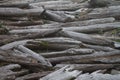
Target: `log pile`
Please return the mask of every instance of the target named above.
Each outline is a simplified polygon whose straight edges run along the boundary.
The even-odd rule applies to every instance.
[[[0,3],[0,80],[119,80],[120,78],[120,1],[118,0],[60,0],[1,0]]]

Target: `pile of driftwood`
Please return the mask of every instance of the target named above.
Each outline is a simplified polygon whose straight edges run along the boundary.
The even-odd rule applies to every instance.
[[[120,80],[120,1],[118,0],[61,0],[1,0],[0,3],[0,80]]]

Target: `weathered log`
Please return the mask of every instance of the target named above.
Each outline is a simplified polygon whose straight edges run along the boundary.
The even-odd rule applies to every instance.
[[[87,14],[82,16],[79,18],[80,20],[93,19],[103,18],[110,17],[115,17],[116,19],[119,18],[120,14],[120,6],[111,6],[107,8],[97,8],[93,9],[93,11]]]
[[[49,58],[49,61],[52,63],[59,63],[63,62],[76,63],[95,63],[99,62],[106,63],[119,63],[120,61],[119,59],[120,55],[120,53],[119,55],[120,51],[112,51],[110,52],[99,52],[92,54],[86,55],[82,55],[78,56],[80,55],[74,56],[69,56],[61,57],[53,58]]]
[[[4,45],[0,47],[0,49],[4,50],[8,50],[12,49],[17,46],[20,45],[25,45],[28,41],[32,41],[30,40],[24,40],[20,41],[17,41]]]
[[[51,72],[49,71],[44,71],[46,72],[33,73],[25,75],[21,77],[16,78],[15,80],[31,80],[36,79],[36,80],[44,76],[45,76]]]
[[[41,55],[48,58],[55,57],[66,56],[77,55],[81,55],[90,54],[94,52],[94,50],[92,49],[77,49],[71,48],[73,49],[69,49],[64,51],[54,52],[44,53],[40,53]]]
[[[16,41],[29,39],[33,39],[45,37],[49,37],[54,35],[63,29],[60,28],[58,29],[52,29],[46,32],[43,33],[39,32],[41,33],[30,34],[23,36],[15,38],[9,39],[10,40],[1,41],[0,44],[5,44],[10,43]]]
[[[9,65],[1,67],[0,68],[0,80],[14,80],[17,76],[26,74],[27,72],[28,74],[28,70],[25,70],[14,72],[10,69],[20,68],[20,65],[16,65],[12,64],[14,65]]]
[[[106,31],[109,31],[115,29],[120,28],[119,24],[120,26],[120,23],[118,22],[114,22],[116,23],[109,23],[103,24],[99,24],[87,26],[75,27],[71,27],[63,28],[63,30],[73,31],[77,32],[86,33],[102,33]]]
[[[74,3],[70,1],[49,1],[45,2],[42,2],[30,4],[30,6],[32,6],[34,8],[38,8],[42,6],[44,6],[45,9],[49,10],[62,11],[73,11],[81,8],[86,7],[90,4],[88,4],[88,1],[87,1],[83,3]]]
[[[102,51],[106,52],[115,51],[116,49],[110,47],[100,46],[95,45],[83,44],[84,47],[87,48],[93,49],[97,51]]]
[[[45,39],[40,39],[32,41],[28,41],[26,45],[25,46],[31,49],[35,49],[39,50],[37,49],[41,50],[39,49],[45,50],[43,49],[48,50],[65,50],[71,48],[80,48],[82,45],[83,44],[79,41],[73,40],[75,39],[65,38],[43,38]]]
[[[38,33],[42,35],[43,33],[48,32],[54,29],[19,29],[17,30],[10,30],[9,33],[12,34],[27,34],[32,33],[33,34]]]
[[[24,10],[17,8],[0,8],[0,16],[5,17],[24,17],[29,16],[27,17],[32,16],[37,16],[37,17],[41,16],[41,15],[44,11],[44,9],[32,9]]]
[[[79,26],[85,26],[98,24],[109,23],[114,22],[116,20],[112,17],[108,18],[106,18],[94,19],[82,21],[78,21],[66,23],[61,23],[60,26],[65,27]]]
[[[37,60],[42,64],[48,66],[50,66],[51,68],[52,65],[49,61],[39,54],[38,54],[27,48],[21,45],[20,44],[17,48],[16,46],[17,49],[27,54],[28,54]]]
[[[27,3],[12,3],[10,4],[6,3],[2,3],[1,2],[0,7],[12,7],[25,8],[29,8],[29,4]]]
[[[120,64],[58,64],[54,67],[57,68],[61,68],[67,65],[75,66],[74,67],[75,70],[79,70],[85,72],[92,72],[97,70],[101,70],[108,69],[116,68],[116,66],[120,66]]]
[[[68,80],[76,78],[81,72],[76,70],[73,70],[73,67],[69,66],[66,66],[52,73],[47,75],[47,76],[44,77],[39,79],[40,80],[48,80],[46,79],[53,80]]]
[[[37,25],[43,24],[43,21],[19,21],[15,22],[4,22],[3,25],[16,26],[24,26]]]
[[[22,67],[18,64],[11,64],[4,66],[0,67],[1,71],[3,69],[7,70],[20,69]]]
[[[93,37],[89,35],[81,33],[74,32],[70,31],[62,31],[61,30],[60,35],[67,37],[68,37],[81,41],[85,43],[98,45],[111,46],[115,46],[113,44],[115,43],[111,41],[106,39],[99,38]]]
[[[105,79],[112,80],[119,80],[120,78],[120,74],[116,75],[106,74],[99,73],[99,71],[95,71],[97,72],[94,72],[90,74],[89,73],[83,74],[77,77],[79,78],[75,79],[76,80],[107,80]]]

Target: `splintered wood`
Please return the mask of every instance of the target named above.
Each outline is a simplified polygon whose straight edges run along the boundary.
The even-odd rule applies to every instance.
[[[120,80],[120,0],[0,0],[0,80]]]

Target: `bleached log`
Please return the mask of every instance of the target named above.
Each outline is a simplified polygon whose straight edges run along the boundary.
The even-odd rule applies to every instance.
[[[46,72],[33,73],[22,76],[15,79],[16,80],[26,80],[26,79],[30,80],[34,79],[38,79],[44,76],[45,76],[51,72],[49,71],[44,71]]]
[[[30,40],[24,40],[20,41],[17,41],[4,45],[0,47],[0,49],[4,50],[8,50],[12,49],[17,46],[20,45],[25,45],[28,41],[32,41]]]
[[[29,8],[29,4],[27,3],[8,3],[10,4],[6,3],[0,3],[0,7],[5,7],[3,8],[8,7],[12,7],[25,8]]]
[[[112,17],[108,17],[110,18],[106,18],[94,19],[82,21],[77,21],[66,23],[61,23],[60,26],[62,27],[66,27],[79,26],[85,26],[98,24],[109,23],[111,23],[115,21],[116,20]]]
[[[32,16],[37,16],[37,17],[41,16],[41,15],[44,11],[44,9],[29,9],[25,10],[17,8],[0,8],[0,16],[5,17],[24,17],[29,16],[27,17]]]
[[[38,33],[40,32],[34,34],[30,34],[19,37],[15,38],[12,38],[8,40],[2,41],[1,45],[2,44],[5,44],[10,43],[16,41],[24,40],[29,39],[34,39],[46,37],[52,36],[56,34],[57,33],[63,29],[60,28],[58,29],[52,29],[48,31],[41,33],[42,32]]]
[[[2,23],[5,25],[14,26],[24,26],[37,25],[43,24],[43,21],[18,21],[16,22],[6,22]]]
[[[79,19],[81,20],[85,19],[83,20],[90,19],[96,19],[101,18],[112,17],[119,18],[120,14],[120,6],[111,6],[107,8],[98,8],[92,9],[94,10],[86,15],[81,16]]]
[[[16,69],[20,69],[22,67],[18,64],[11,64],[4,66],[0,67],[0,69],[11,70]]]
[[[47,10],[62,11],[73,11],[81,8],[86,7],[88,6],[88,2],[87,1],[83,3],[75,3],[68,1],[46,1],[48,2],[43,2],[30,4],[30,6],[32,6],[34,8],[38,8],[42,6],[45,6],[43,7]]]
[[[21,45],[20,45],[16,48],[19,50],[27,54],[31,54],[29,55],[36,59],[41,63],[44,65],[49,66],[51,67],[52,65],[49,61],[39,54],[38,54],[27,48]]]
[[[92,49],[77,49],[71,48],[73,49],[69,49],[64,51],[54,52],[44,53],[40,53],[41,55],[48,58],[55,57],[66,56],[77,55],[81,55],[90,54],[94,52],[94,50]]]
[[[102,70],[106,69],[117,68],[114,66],[118,66],[116,65],[120,66],[119,64],[58,64],[54,67],[57,68],[61,68],[67,65],[75,66],[73,67],[77,70],[79,70],[85,72],[92,72],[98,70]]]
[[[98,45],[111,46],[113,46],[114,43],[112,41],[105,39],[93,37],[87,34],[80,33],[69,31],[64,31],[64,30],[60,32],[60,35],[67,37],[68,37],[81,41],[85,43]]]
[[[101,46],[95,45],[83,44],[85,48],[88,48],[93,49],[97,51],[105,51],[103,52],[115,51],[116,49],[109,47]]]
[[[47,38],[39,39],[32,41],[27,42],[27,44],[25,46],[31,49],[38,49],[41,50],[39,49],[44,50],[42,49],[49,50],[65,50],[71,48],[80,48],[82,45],[83,44],[79,41],[69,38],[59,38],[55,37],[57,38]]]
[[[99,24],[86,26],[76,27],[71,27],[63,28],[63,30],[72,31],[84,33],[99,33],[102,32],[100,33],[107,31],[109,31],[115,29],[120,28],[119,24],[120,26],[120,23],[119,22],[115,22],[113,23]]]
[[[111,80],[119,80],[120,78],[120,74],[116,75],[106,74],[99,73],[98,71],[94,72],[90,74],[88,73],[80,75],[77,79],[74,80],[108,80],[106,79]]]
[[[52,63],[56,63],[54,64],[63,62],[76,63],[94,63],[98,62],[107,63],[116,63],[120,62],[119,57],[120,57],[120,53],[119,55],[120,51],[112,51],[110,52],[99,52],[92,54],[86,55],[82,55],[78,56],[80,55],[74,56],[68,56],[53,58],[49,58],[49,61]]]
[[[81,72],[76,70],[72,70],[75,69],[71,66],[66,66],[52,73],[47,75],[47,76],[44,77],[39,79],[40,80],[49,80],[47,79],[52,80],[69,80],[77,77]]]
[[[42,34],[46,32],[48,32],[54,29],[19,29],[17,30],[10,30],[9,33],[12,34],[27,34],[32,33],[33,34],[37,33]]]

